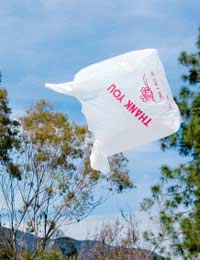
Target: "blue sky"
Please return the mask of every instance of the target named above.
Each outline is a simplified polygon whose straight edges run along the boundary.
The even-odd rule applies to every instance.
[[[165,67],[167,75],[173,94],[176,95],[181,84],[180,75],[184,70],[177,64],[177,58],[181,50],[190,51],[194,49],[199,22],[200,0],[142,0],[138,1],[132,0],[114,0],[110,1],[84,0],[36,0],[32,1],[12,0],[0,1],[0,30],[1,34],[0,47],[0,69],[3,75],[3,84],[8,88],[10,103],[16,116],[22,114],[28,106],[40,98],[44,98],[51,102],[57,110],[66,112],[71,120],[81,123],[86,123],[81,111],[80,103],[76,99],[56,93],[43,87],[45,82],[64,82],[72,80],[74,74],[82,68],[88,65],[128,51],[147,48],[157,48]],[[158,180],[160,166],[164,163],[170,163],[174,165],[182,159],[173,151],[165,153],[160,152],[158,141],[126,154],[130,161],[131,174],[138,188],[130,193],[114,197],[94,211],[91,217],[82,224],[72,226],[69,230],[70,235],[84,238],[86,223],[95,223],[107,217],[118,215],[121,207],[129,207],[137,211],[141,198],[148,194],[150,186]]]

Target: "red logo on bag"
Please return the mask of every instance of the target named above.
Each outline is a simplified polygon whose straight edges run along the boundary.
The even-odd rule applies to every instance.
[[[149,85],[145,74],[143,76],[143,81],[145,86],[141,88],[140,92],[141,94],[140,99],[144,102],[149,102],[151,101],[156,102],[154,96],[153,92]]]

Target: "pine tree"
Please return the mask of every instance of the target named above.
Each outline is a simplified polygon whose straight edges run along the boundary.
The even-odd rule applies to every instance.
[[[185,84],[181,88],[178,96],[176,100],[182,114],[183,122],[179,131],[175,134],[162,140],[161,147],[163,150],[170,149],[175,149],[181,156],[185,157],[185,162],[174,169],[167,165],[161,167],[161,177],[160,182],[152,187],[152,198],[145,199],[142,206],[147,210],[151,209],[157,202],[160,207],[160,221],[162,229],[158,236],[151,234],[146,234],[149,240],[155,244],[159,241],[167,241],[170,251],[169,255],[178,255],[185,259],[200,259],[200,231],[200,28],[199,33],[198,40],[196,44],[198,52],[190,54],[186,52],[182,52],[179,58],[179,63],[186,68],[186,73],[181,77]]]
[[[7,92],[5,88],[1,87],[1,73],[0,76],[0,161],[1,169],[2,171],[6,171],[13,176],[20,178],[20,173],[19,169],[17,165],[13,163],[12,157],[15,150],[19,148],[18,129],[19,123],[15,120],[11,119],[11,110],[8,104],[8,101]]]

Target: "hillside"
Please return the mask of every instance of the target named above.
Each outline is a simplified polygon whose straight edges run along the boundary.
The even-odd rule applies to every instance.
[[[63,256],[78,255],[80,260],[87,260],[89,259],[89,255],[94,249],[96,245],[100,246],[100,242],[87,240],[77,240],[72,238],[66,237],[62,237],[55,239],[51,239],[48,244],[48,248],[55,248],[60,250]],[[23,248],[28,251],[32,253],[35,249],[36,245],[35,240],[33,235],[28,233],[24,233],[20,231],[17,231],[17,236],[18,246],[21,247],[22,245],[22,240],[24,240],[23,244]],[[3,237],[8,236],[11,234],[10,229],[3,227],[1,230],[1,234],[0,234],[2,238],[0,243],[0,247],[1,246],[5,245],[5,240],[4,242]],[[136,256],[142,253],[144,256],[149,254],[150,252],[146,250],[140,249],[142,250],[135,249],[135,256]],[[153,253],[154,257],[149,260],[161,260],[164,258],[158,255],[159,254]],[[127,250],[129,249],[125,249],[123,250]]]

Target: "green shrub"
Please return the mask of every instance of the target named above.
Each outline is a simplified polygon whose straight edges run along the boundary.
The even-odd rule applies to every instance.
[[[75,260],[75,257],[64,257],[62,256],[60,251],[54,249],[50,249],[49,251],[40,250],[34,255],[36,256],[32,256],[30,260]],[[23,259],[25,260],[29,260],[29,258],[27,259]]]
[[[10,247],[6,246],[2,247],[0,247],[0,260],[10,260],[13,255],[12,249]]]

